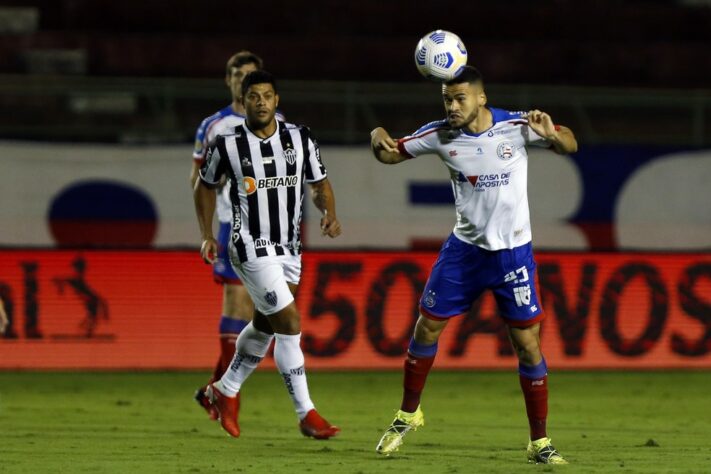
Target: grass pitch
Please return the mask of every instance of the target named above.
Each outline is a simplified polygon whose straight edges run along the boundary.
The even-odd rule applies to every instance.
[[[216,422],[211,422],[191,399],[192,391],[206,378],[206,373],[0,373],[0,472],[233,473],[470,473],[574,472],[595,473],[624,472],[711,473],[711,374],[707,372],[561,372],[551,374],[549,432],[555,445],[572,465],[555,467],[526,464],[527,424],[516,372],[432,372],[423,400],[426,426],[408,436],[400,452],[389,458],[378,456],[373,449],[399,404],[401,374],[392,372],[346,373],[311,372],[309,378],[312,395],[321,413],[344,430],[338,438],[322,442],[302,437],[282,382],[276,373],[266,370],[255,373],[244,388],[241,418],[242,436],[238,440],[227,437]]]

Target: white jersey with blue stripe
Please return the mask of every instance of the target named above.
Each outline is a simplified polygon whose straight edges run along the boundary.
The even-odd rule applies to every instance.
[[[437,154],[449,170],[454,195],[457,218],[453,233],[460,239],[488,250],[510,249],[530,242],[532,238],[527,192],[527,175],[528,157],[526,149],[528,145],[547,147],[551,144],[530,128],[523,112],[511,112],[501,109],[489,108],[492,114],[493,124],[489,129],[477,134],[464,129],[453,129],[446,120],[436,121],[423,126],[413,134],[398,140],[398,150],[408,157],[430,154]]]
[[[202,162],[205,158],[209,146],[214,143],[217,136],[234,133],[234,129],[245,122],[245,116],[234,111],[231,104],[203,120],[197,130],[196,135],[193,153],[193,159]],[[230,187],[229,180],[221,188],[218,194],[216,204],[216,211],[219,221],[223,223],[231,223],[232,219],[232,210],[229,197]],[[284,117],[280,112],[276,112],[276,120],[285,121]]]

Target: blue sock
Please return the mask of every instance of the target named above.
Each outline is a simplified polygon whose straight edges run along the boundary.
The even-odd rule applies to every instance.
[[[239,334],[249,323],[249,321],[239,320],[230,318],[224,315],[222,315],[220,320],[219,329],[220,334]]]
[[[525,365],[519,362],[519,374],[525,377],[533,380],[542,378],[547,375],[547,367],[545,359],[543,358],[540,363],[535,366],[531,366]]]
[[[426,358],[433,357],[436,355],[438,347],[438,342],[431,345],[427,345],[421,344],[415,341],[414,336],[410,342],[408,349],[409,353],[417,357]]]

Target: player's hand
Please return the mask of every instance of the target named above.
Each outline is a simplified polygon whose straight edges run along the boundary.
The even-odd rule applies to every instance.
[[[4,334],[9,324],[9,323],[4,307],[2,300],[0,300],[0,334]]]
[[[208,237],[203,240],[200,251],[201,256],[204,262],[208,264],[212,264],[215,262],[218,250],[218,244],[216,240],[212,237]]]
[[[397,142],[390,136],[386,130],[381,127],[378,127],[371,132],[371,146],[376,150],[383,150],[387,152],[394,153],[398,153]]]
[[[528,112],[527,117],[529,125],[537,134],[546,139],[551,140],[556,138],[558,134],[556,127],[549,114],[536,109]]]
[[[338,220],[335,215],[330,214],[325,210],[321,219],[320,224],[322,235],[327,236],[334,238],[341,234],[341,226]]]

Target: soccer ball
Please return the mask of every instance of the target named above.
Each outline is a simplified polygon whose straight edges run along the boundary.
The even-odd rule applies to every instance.
[[[423,76],[429,79],[434,80],[446,81],[454,78],[467,63],[467,50],[459,37],[455,34],[448,31],[440,30],[436,30],[429,33],[420,39],[415,50],[415,63],[418,70]]]

